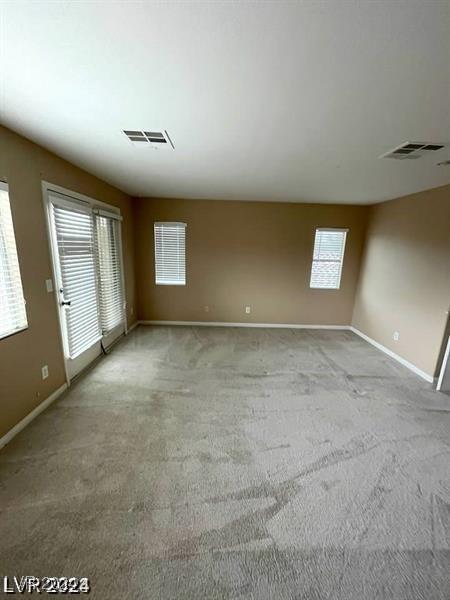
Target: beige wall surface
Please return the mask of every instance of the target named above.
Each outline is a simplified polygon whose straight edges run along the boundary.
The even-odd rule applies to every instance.
[[[123,193],[5,128],[0,127],[0,179],[6,179],[9,185],[10,199],[24,293],[27,303],[28,330],[0,340],[0,437],[12,427],[65,382],[63,358],[60,340],[57,312],[54,295],[46,292],[45,280],[52,277],[51,259],[49,253],[41,186],[41,179],[120,207],[123,215],[123,244],[128,320],[131,324],[136,316],[135,303],[134,258],[131,200]],[[45,364],[49,365],[49,378],[43,381],[41,377],[41,367]]]
[[[354,311],[353,326],[429,374],[435,376],[450,303],[450,186],[444,186],[420,193],[372,206]],[[393,340],[394,331],[399,331],[400,337],[397,342]]]
[[[64,367],[54,295],[46,292],[45,280],[52,277],[42,197],[41,179],[120,207],[123,215],[123,242],[129,325],[136,319],[153,320],[207,321],[325,325],[352,325],[430,374],[435,374],[450,302],[450,185],[370,207],[363,206],[169,199],[132,199],[116,189],[11,131],[0,126],[0,178],[8,182],[29,326],[27,330],[0,341],[0,437],[65,382]],[[187,223],[187,286],[156,286],[154,282],[154,249],[153,226],[154,221],[182,221]],[[340,290],[314,290],[309,288],[314,236],[316,227],[349,228]],[[49,379],[41,380],[41,366],[49,365]],[[393,342],[393,331],[400,331],[400,340]],[[245,313],[245,305],[251,305],[251,315]]]
[[[350,325],[368,208],[363,206],[189,200],[175,199],[135,199],[136,257],[139,318],[145,320],[177,320],[272,323]],[[155,286],[153,225],[154,221],[181,221],[187,223],[186,242],[187,286]],[[315,290],[309,288],[309,283],[315,231],[317,227],[349,228],[340,290]],[[251,305],[251,315],[245,314],[245,305]]]

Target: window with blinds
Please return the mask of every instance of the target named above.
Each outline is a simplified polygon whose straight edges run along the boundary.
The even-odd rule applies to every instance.
[[[0,181],[0,339],[24,329],[28,326],[20,272],[9,200],[8,186]]]
[[[119,223],[116,219],[105,216],[95,215],[95,230],[98,271],[101,327],[103,335],[107,334],[124,321],[124,301],[122,287],[121,260],[119,241]]]
[[[321,229],[316,229],[312,266],[310,284],[310,288],[327,289],[339,289],[340,285],[343,262],[347,231],[343,229]]]
[[[54,232],[59,260],[59,266],[61,287],[59,291],[62,305],[66,308],[64,315],[66,325],[68,352],[69,357],[74,359],[100,339],[101,335],[99,324],[99,305],[97,292],[96,269],[96,262],[92,214],[89,209],[70,207],[59,201],[52,203],[52,213]]]
[[[155,283],[158,285],[186,285],[185,251],[185,246],[186,224],[175,222],[155,222],[154,227],[155,255]]]

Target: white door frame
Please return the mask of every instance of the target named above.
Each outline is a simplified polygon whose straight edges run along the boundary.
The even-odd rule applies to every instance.
[[[97,312],[97,334],[96,339],[92,340],[91,345],[76,356],[72,357],[70,351],[70,345],[68,336],[67,315],[66,310],[62,304],[67,300],[71,300],[66,295],[62,272],[61,271],[61,259],[57,237],[56,225],[53,211],[51,207],[61,207],[76,214],[83,214],[90,220],[93,227],[93,215],[91,206],[81,202],[76,199],[72,200],[66,196],[62,196],[53,192],[48,203],[48,214],[50,222],[51,238],[51,243],[53,254],[54,271],[56,279],[55,284],[60,320],[62,327],[62,333],[64,353],[67,369],[68,377],[72,379],[83,370],[96,358],[101,355],[102,349],[101,343],[102,339],[99,310],[99,292],[97,283],[98,279],[98,275],[96,271],[95,260],[94,237],[92,237],[92,247],[93,271],[95,290]]]
[[[78,202],[92,209],[107,209],[108,211],[117,215],[119,220],[119,246],[121,270],[122,289],[124,301],[123,307],[124,329],[125,335],[127,332],[127,316],[125,294],[124,275],[122,245],[121,213],[119,208],[101,201],[52,183],[42,180],[41,184],[46,227],[53,281],[53,291],[58,317],[61,350],[63,355],[66,381],[69,386],[71,382],[70,373],[68,367],[68,358],[66,354],[64,335],[64,323],[61,313],[59,296],[56,289],[59,278],[57,271],[57,249],[53,240],[53,233],[52,229],[50,207],[51,201],[49,197],[49,192],[55,192],[67,197],[67,201]],[[94,351],[87,351],[86,356],[86,366],[92,362],[99,354],[97,347]]]
[[[446,349],[442,363],[440,372],[436,388],[437,391],[440,391],[442,387],[445,380],[448,384],[450,377],[450,335],[447,341],[447,345]],[[448,390],[441,390],[443,391],[449,391]]]

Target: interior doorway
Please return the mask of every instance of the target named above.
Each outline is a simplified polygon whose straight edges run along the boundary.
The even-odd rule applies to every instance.
[[[449,310],[446,327],[443,339],[443,342],[440,354],[441,360],[441,366],[436,387],[436,390],[443,392],[450,393],[450,317]]]
[[[450,393],[450,335],[447,340],[447,344],[439,376],[436,388],[438,391]]]

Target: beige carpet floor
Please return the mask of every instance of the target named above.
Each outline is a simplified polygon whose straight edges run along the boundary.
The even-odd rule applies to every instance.
[[[449,568],[450,554],[450,399],[360,339],[347,331],[208,328],[139,327],[0,452],[0,575],[89,576],[92,598],[106,600],[172,599],[333,600],[448,600],[450,596]]]

